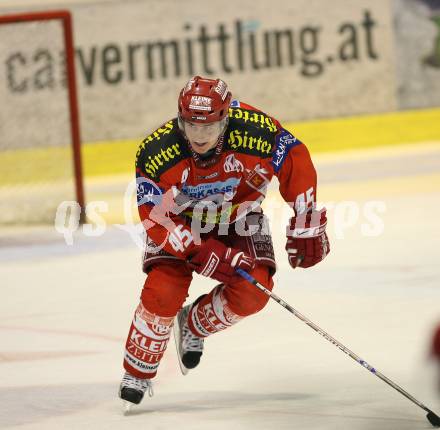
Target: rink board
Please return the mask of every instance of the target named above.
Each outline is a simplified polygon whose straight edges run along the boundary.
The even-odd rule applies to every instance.
[[[320,152],[328,152],[359,149],[419,142],[440,141],[440,109],[430,109],[386,114],[301,122],[290,122],[283,124],[308,146],[312,154]],[[66,165],[66,149],[54,147],[0,152],[0,169],[2,173],[0,180],[0,186],[15,183],[27,182],[29,177],[37,177],[41,180],[48,180],[62,176],[64,170],[72,167]],[[105,176],[125,173],[130,174],[134,171],[134,158],[142,137],[130,140],[83,143],[82,147],[83,169],[86,178],[93,176]],[[22,163],[26,168],[26,177],[23,178],[23,171],[17,168]],[[41,169],[41,161],[46,167]],[[60,163],[60,157],[65,161]],[[30,164],[28,160],[35,161]]]

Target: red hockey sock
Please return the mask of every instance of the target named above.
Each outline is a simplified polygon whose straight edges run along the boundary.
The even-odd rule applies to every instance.
[[[144,379],[150,379],[155,376],[162,357],[166,349],[170,336],[171,329],[173,321],[173,317],[161,317],[151,313],[145,309],[141,302],[136,311],[131,325],[126,343],[124,357],[124,367],[131,375]]]

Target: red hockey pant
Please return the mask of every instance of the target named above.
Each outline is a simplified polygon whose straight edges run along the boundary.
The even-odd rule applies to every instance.
[[[174,317],[181,308],[188,295],[188,290],[192,280],[192,272],[183,261],[171,264],[158,264],[153,266],[148,275],[142,291],[140,303],[136,311],[127,339],[124,360],[124,368],[133,375],[142,378],[151,378],[155,376],[158,366],[167,346]],[[194,334],[200,337],[204,337],[224,329],[245,317],[260,311],[268,301],[268,296],[244,279],[233,284],[218,286],[200,300],[189,315],[189,327]],[[271,291],[273,287],[273,281],[268,267],[263,265],[257,265],[250,274]]]

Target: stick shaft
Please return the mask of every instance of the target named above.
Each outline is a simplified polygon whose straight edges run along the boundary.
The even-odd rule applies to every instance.
[[[298,318],[323,337],[357,362],[363,367],[392,387],[418,406],[428,412],[432,412],[429,408],[419,401],[409,393],[388,378],[369,364],[364,360],[341,343],[291,306],[274,293],[266,288],[254,278],[242,269],[236,269],[237,273],[247,280]]]

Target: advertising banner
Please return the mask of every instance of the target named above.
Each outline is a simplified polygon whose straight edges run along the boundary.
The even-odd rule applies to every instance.
[[[176,114],[178,92],[192,74],[224,78],[235,96],[275,116],[282,121],[288,121],[396,110],[395,62],[391,8],[390,0],[370,0],[359,2],[348,0],[332,0],[331,6],[320,0],[273,1],[209,2],[198,0],[177,2],[173,0],[151,1],[132,1],[70,4],[74,19],[77,76],[79,85],[82,137],[85,142],[139,137]],[[10,41],[0,40],[0,97],[10,103],[32,105],[34,97],[46,97],[48,106],[64,90],[65,80],[63,54],[49,37],[46,44],[15,43],[15,39],[10,35]],[[0,110],[4,110],[8,104],[2,104]]]
[[[396,42],[398,98],[399,108],[404,109],[440,106],[440,0],[395,0],[394,5]]]

